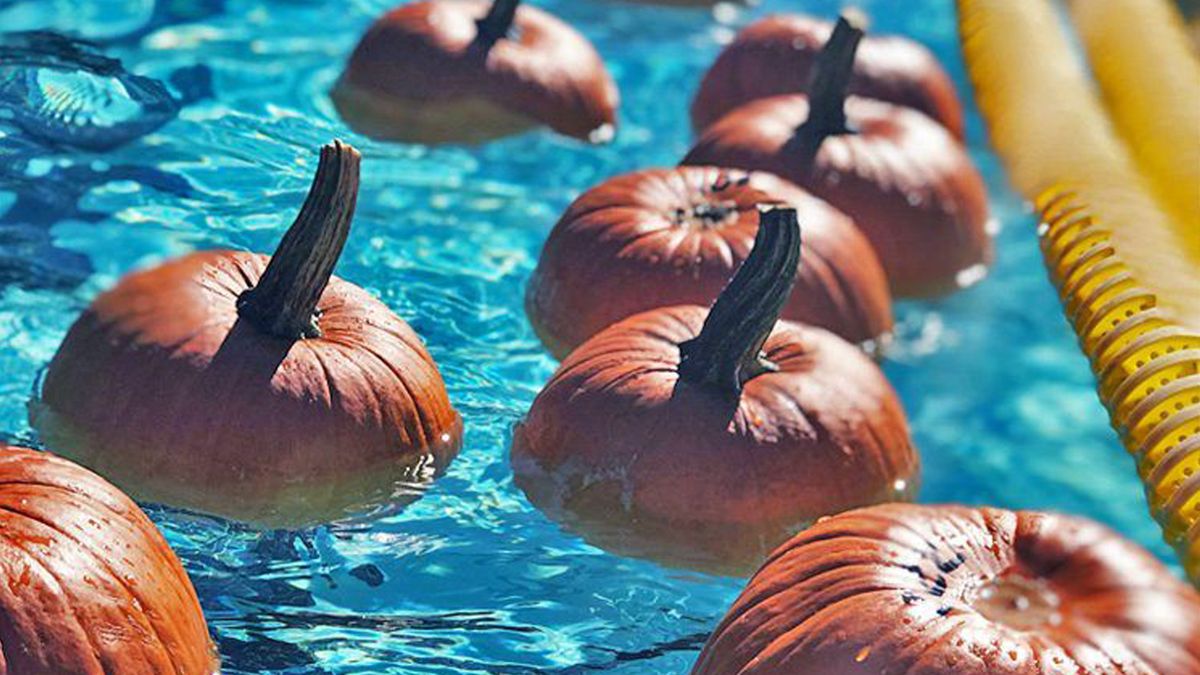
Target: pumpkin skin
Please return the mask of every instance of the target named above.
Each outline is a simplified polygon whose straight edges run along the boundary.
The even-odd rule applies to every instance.
[[[196,594],[178,559],[153,524],[127,496],[91,472],[51,454],[0,444],[0,504],[3,510],[0,544],[0,573],[7,583],[0,584],[0,672],[27,675],[58,673],[101,675],[108,673],[148,673],[202,675],[218,672],[218,662]]]
[[[571,205],[549,236],[527,290],[526,311],[538,334],[554,355],[560,359],[588,338],[618,320],[652,308],[683,304],[710,305],[748,255],[758,228],[760,205],[788,205],[798,210],[806,240],[795,286],[782,317],[826,328],[853,342],[877,340],[891,330],[893,320],[886,278],[870,244],[846,216],[800,189],[769,174],[703,167],[645,170],[614,178],[585,193]]]
[[[937,507],[894,504],[858,510],[825,519],[781,547],[752,579],[709,640],[692,675],[864,675],[884,672],[968,675],[1020,675],[1136,673],[1150,675],[1186,675],[1200,671],[1200,597],[1148,553],[1095,522],[1069,516],[950,506]]]
[[[139,499],[165,503],[270,527],[290,527],[327,521],[384,499],[412,502],[425,484],[456,455],[461,440],[461,420],[449,403],[441,376],[427,351],[407,324],[361,288],[334,277],[318,300],[323,337],[292,341],[262,333],[238,318],[237,297],[258,283],[269,257],[252,253],[213,251],[193,254],[127,277],[95,301],[73,326],[48,368],[40,401],[32,405],[31,420],[48,446],[104,475]],[[403,496],[392,494],[399,483],[408,485]]]
[[[378,18],[361,40],[330,95],[343,119],[360,133],[380,139],[420,143],[479,143],[545,125],[564,135],[598,142],[610,139],[615,130],[619,93],[599,54],[585,38],[562,21],[535,7],[522,5],[517,9],[511,38],[501,38],[488,48],[477,43],[477,21],[487,13],[490,3],[479,0],[430,0],[403,5]]]
[[[679,377],[680,344],[699,335],[707,310],[697,306],[678,306],[637,314],[600,332],[569,355],[515,430],[511,456],[517,484],[535,505],[572,527],[596,545],[625,554],[651,558],[667,564],[724,573],[747,573],[790,533],[824,515],[872,503],[907,498],[916,490],[919,462],[899,399],[876,365],[857,348],[824,330],[786,322],[777,322],[762,351],[780,370],[751,378],[734,400]]]
[[[807,16],[790,14],[767,17],[748,26],[724,49],[705,76],[691,106],[692,127],[699,132],[740,106],[758,99],[805,92],[811,79],[814,62],[833,31],[833,24]],[[880,100],[920,111],[939,123],[961,142],[964,136],[964,114],[952,80],[933,54],[921,44],[902,36],[866,36],[858,50],[848,90],[853,95]]]
[[[956,290],[979,275],[974,271],[991,262],[992,246],[986,227],[988,215],[986,190],[982,178],[959,143],[945,129],[919,112],[879,101],[848,97],[845,108],[847,119],[857,133],[831,135],[823,140],[810,166],[798,144],[789,142],[809,113],[808,98],[802,94],[757,100],[734,111],[707,129],[682,162],[686,165],[713,165],[772,172],[799,185],[851,217],[872,244],[886,272],[894,296],[917,297],[936,295]]]

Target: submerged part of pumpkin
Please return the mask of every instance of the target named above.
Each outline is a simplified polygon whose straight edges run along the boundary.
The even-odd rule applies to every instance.
[[[124,494],[91,472],[51,454],[0,444],[0,577],[0,636],[4,637],[0,671],[7,673],[175,673],[179,675],[210,675],[218,670],[217,658],[195,591],[179,561],[149,518]]]
[[[915,491],[919,463],[898,398],[877,367],[858,348],[823,330],[775,320],[794,279],[799,243],[794,210],[778,209],[765,215],[753,251],[710,311],[694,305],[653,310],[625,319],[589,339],[566,359],[515,431],[512,454],[516,482],[536,505],[598,545],[621,553],[652,558],[669,564],[722,572],[745,572],[754,567],[773,546],[820,516],[861,505],[907,498]]]
[[[847,512],[822,521],[778,549],[748,584],[710,638],[692,672],[697,675],[873,675],[882,671],[919,672],[931,675],[1046,675],[1050,673],[1200,673],[1200,597],[1150,554],[1092,521],[1059,515],[961,507],[890,504]]]
[[[750,253],[763,208],[785,205],[796,209],[804,226],[805,244],[794,290],[783,309],[783,318],[823,327],[853,342],[878,344],[892,327],[891,303],[886,279],[869,242],[843,214],[797,187],[768,174],[704,167],[682,167],[635,172],[611,179],[581,195],[564,214],[546,241],[526,294],[526,311],[540,338],[559,359],[609,325],[645,310],[681,304],[710,305]]]
[[[385,14],[372,25],[354,51],[330,96],[345,121],[361,132],[380,139],[425,143],[476,143],[516,133],[543,124],[560,133],[591,142],[607,142],[614,134],[619,97],[617,88],[593,46],[574,29],[540,9],[509,0],[425,1],[407,3]]]
[[[124,278],[117,287],[99,297],[74,325],[47,370],[40,401],[31,406],[31,420],[47,445],[88,465],[140,498],[270,526],[302,525],[337,518],[376,502],[402,503],[413,500],[458,451],[462,422],[450,405],[438,370],[414,332],[384,305],[357,286],[329,276],[349,228],[358,182],[358,154],[345,145],[327,146],[310,196],[275,257],[225,251],[197,253]]]

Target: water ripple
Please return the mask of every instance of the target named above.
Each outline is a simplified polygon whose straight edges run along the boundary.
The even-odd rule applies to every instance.
[[[120,59],[126,72],[163,82],[182,109],[160,127],[104,152],[75,152],[23,133],[0,131],[0,427],[6,440],[31,441],[24,409],[34,382],[78,311],[122,274],[191,250],[229,246],[267,251],[303,201],[320,144],[339,136],[359,146],[365,157],[358,217],[338,273],[366,287],[414,325],[438,360],[467,426],[463,452],[421,500],[403,511],[385,510],[307,531],[262,533],[215,519],[148,504],[148,510],[182,558],[195,583],[230,673],[664,673],[685,671],[743,581],[669,570],[597,551],[532,508],[512,482],[507,458],[512,428],[554,369],[523,316],[523,290],[547,232],[573,196],[611,174],[677,162],[691,141],[685,110],[700,76],[732,29],[765,13],[805,7],[829,16],[842,0],[762,0],[722,14],[603,0],[538,0],[594,39],[623,90],[622,127],[613,143],[598,149],[539,131],[475,148],[427,148],[377,143],[352,133],[336,116],[325,95],[360,33],[392,0],[158,0],[150,17],[136,0],[0,0],[0,18],[25,17],[4,26],[64,31],[104,41],[105,58]],[[1167,557],[1153,522],[1144,516],[1141,489],[1096,402],[1090,375],[1042,271],[1030,216],[1006,189],[998,163],[981,149],[982,127],[972,114],[970,137],[996,200],[999,260],[987,279],[951,299],[899,306],[899,330],[887,371],[905,401],[924,460],[923,502],[959,501],[1074,511],[1097,517]],[[951,0],[899,3],[864,0],[878,30],[908,32],[932,46],[966,90],[955,39]],[[101,18],[98,7],[130,7]],[[78,21],[51,7],[71,5]]]

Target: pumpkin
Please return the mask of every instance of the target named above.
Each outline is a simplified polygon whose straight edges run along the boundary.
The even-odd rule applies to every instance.
[[[888,672],[945,675],[1012,675],[1133,673],[1183,675],[1200,672],[1200,597],[1145,551],[1097,523],[1069,516],[984,508],[891,504],[852,511],[822,521],[778,549],[754,576],[710,638],[692,672],[696,675],[862,675]]]
[[[181,564],[154,525],[129,498],[98,476],[61,458],[46,453],[0,444],[0,572],[6,583],[0,585],[0,640],[3,644],[0,672],[27,674],[50,673],[170,673],[182,675],[206,675],[217,671],[219,663],[195,592]]]
[[[586,192],[572,204],[550,234],[528,288],[526,310],[542,341],[560,358],[611,323],[649,309],[680,304],[709,305],[747,257],[760,221],[759,206],[786,205],[796,209],[805,225],[805,243],[795,288],[784,308],[783,317],[825,328],[853,342],[875,341],[892,328],[892,313],[886,278],[869,243],[846,216],[798,188],[769,174],[704,167],[646,170],[616,177]]]
[[[850,216],[871,241],[886,272],[894,296],[926,296],[949,292],[978,279],[991,257],[991,240],[986,231],[987,197],[983,180],[959,142],[942,127],[918,111],[875,100],[845,96],[855,50],[862,31],[843,18],[821,54],[808,95],[789,95],[758,100],[738,108],[707,129],[683,161],[687,165],[711,165],[769,171],[802,186]]]
[[[791,533],[821,516],[862,505],[905,498],[915,490],[919,463],[899,400],[877,366],[857,348],[823,329],[776,320],[795,281],[801,235],[795,209],[780,208],[765,212],[751,253],[710,310],[692,304],[656,309],[620,321],[585,342],[565,360],[515,430],[511,456],[516,482],[531,502],[601,547],[674,565],[710,571],[739,573],[750,570]]]
[[[481,0],[429,0],[403,5],[379,18],[362,38],[330,95],[347,124],[361,133],[380,139],[422,143],[474,143],[514,134],[543,124],[570,137],[597,142],[609,141],[615,131],[618,90],[593,46],[571,27],[540,9],[519,5],[519,0],[495,0],[489,5]]]
[[[788,14],[769,16],[746,27],[721,53],[704,77],[691,107],[692,125],[700,132],[728,113],[746,103],[763,98],[806,92],[820,51],[833,32],[833,24],[808,16]],[[964,138],[964,115],[953,81],[932,53],[922,45],[905,36],[864,36],[855,57],[847,86],[848,94],[880,100],[920,111],[941,124],[958,140]]]
[[[353,148],[337,142],[324,148],[309,197],[273,257],[231,250],[199,252],[129,276],[94,302],[74,324],[48,367],[40,397],[31,407],[31,421],[49,447],[96,470],[139,499],[164,503],[271,527],[297,526],[330,520],[382,500],[411,501],[460,448],[461,420],[450,404],[438,369],[412,329],[365,290],[331,275],[350,229],[359,181],[359,155]]]

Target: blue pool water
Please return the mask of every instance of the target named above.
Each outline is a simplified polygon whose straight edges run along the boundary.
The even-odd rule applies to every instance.
[[[366,156],[358,218],[338,273],[376,293],[423,334],[468,425],[464,452],[421,502],[405,510],[302,532],[261,534],[218,520],[146,505],[192,574],[228,673],[668,673],[685,671],[743,581],[678,571],[606,554],[567,534],[529,505],[511,481],[507,458],[510,430],[554,368],[522,315],[522,293],[543,239],[560,212],[578,192],[617,172],[677,162],[690,145],[686,108],[701,74],[738,25],[770,11],[807,10],[831,17],[842,1],[765,0],[752,9],[723,6],[716,11],[655,8],[608,0],[536,0],[593,38],[622,88],[622,128],[614,145],[595,149],[539,131],[474,149],[385,145],[357,136],[338,120],[325,94],[357,39],[389,0],[0,0],[0,25],[10,30],[48,27],[92,38],[133,73],[167,82],[185,103],[176,119],[128,145],[106,152],[64,150],[0,122],[0,438],[35,444],[24,411],[36,378],[72,321],[93,296],[126,272],[194,249],[224,247],[270,251],[304,197],[319,145],[337,136],[356,144]],[[998,261],[987,281],[948,300],[899,306],[899,342],[885,368],[906,403],[925,465],[921,500],[1065,510],[1098,518],[1170,559],[1147,512],[1131,462],[1116,442],[1040,263],[1032,219],[1008,190],[995,158],[983,148],[980,121],[971,116],[971,148],[988,177],[999,224]],[[907,33],[936,49],[968,94],[956,45],[952,0],[859,0],[879,31]]]

